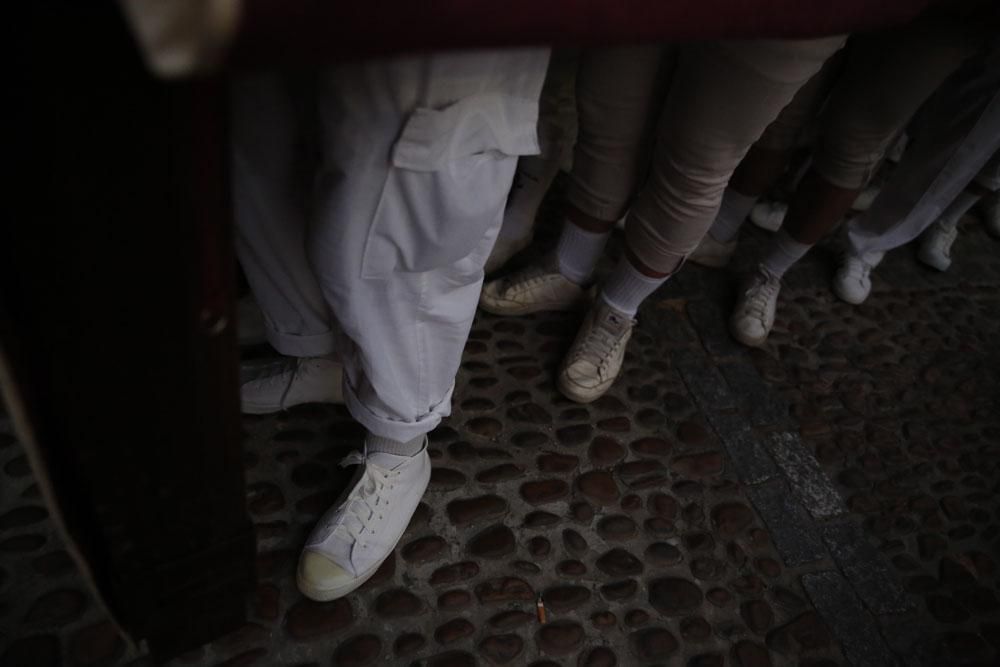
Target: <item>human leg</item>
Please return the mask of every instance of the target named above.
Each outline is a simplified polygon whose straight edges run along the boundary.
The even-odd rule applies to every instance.
[[[488,312],[505,315],[517,315],[544,310],[561,310],[579,307],[586,292],[581,288],[588,283],[617,220],[623,215],[634,192],[644,164],[642,142],[649,134],[658,97],[657,85],[664,59],[663,49],[659,45],[586,50],[581,55],[577,82],[578,134],[567,197],[567,210],[562,232],[553,257],[487,284],[483,291],[480,306]]]
[[[537,212],[557,173],[571,158],[576,131],[576,106],[574,90],[579,60],[579,53],[574,49],[553,52],[539,102],[538,140],[541,151],[539,155],[520,157],[513,185],[507,199],[503,224],[485,269],[488,276],[504,266],[511,258],[529,245],[533,238]]]
[[[449,413],[452,389],[482,283],[483,269],[502,221],[504,203],[519,155],[537,153],[537,100],[548,54],[544,49],[423,56],[332,67],[320,82],[320,112],[323,128],[318,210],[308,246],[321,287],[343,333],[344,390],[348,410],[369,432],[365,450],[345,462],[359,464],[359,473],[346,496],[322,518],[308,540],[299,565],[298,582],[304,593],[316,599],[331,599],[347,594],[371,576],[398,541],[428,482],[430,469],[425,436]]]
[[[241,401],[244,412],[269,413],[303,402],[342,402],[340,365],[333,358],[335,334],[329,310],[306,254],[307,211],[305,205],[307,160],[303,154],[305,116],[303,87],[275,71],[237,76],[232,84],[232,179],[237,251],[254,297],[263,314],[265,337],[277,351],[290,357],[286,363],[271,365],[264,374],[241,385]]]
[[[717,213],[726,184],[745,153],[804,82],[808,80],[843,42],[837,39],[798,42],[713,43],[689,47],[682,54],[663,113],[649,179],[639,195],[626,222],[626,256],[613,271],[561,366],[558,381],[563,393],[575,401],[593,400],[608,390],[619,373],[632,326],[631,316],[643,299],[673,274],[698,244]]]

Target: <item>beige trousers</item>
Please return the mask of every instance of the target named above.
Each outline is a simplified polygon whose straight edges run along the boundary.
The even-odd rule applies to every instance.
[[[844,44],[843,36],[811,40],[766,40],[746,42],[712,42],[683,47],[660,121],[650,175],[632,208],[625,227],[628,247],[644,265],[658,272],[672,273],[697,246],[715,217],[730,176],[756,140],[804,84],[820,69],[824,62]]]
[[[888,30],[855,36],[850,39],[842,57],[832,58],[794,97],[767,129],[757,145],[766,149],[781,151],[791,150],[801,141],[805,128],[819,115],[818,137],[813,157],[816,170],[830,183],[845,188],[860,188],[870,180],[886,151],[920,106],[963,61],[977,51],[983,38],[980,28],[957,20],[935,17]]]

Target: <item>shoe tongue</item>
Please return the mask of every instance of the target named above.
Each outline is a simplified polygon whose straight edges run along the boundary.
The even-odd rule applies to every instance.
[[[607,329],[614,332],[618,332],[627,326],[632,321],[629,317],[622,313],[608,306],[604,306],[599,314],[598,320],[598,324]]]

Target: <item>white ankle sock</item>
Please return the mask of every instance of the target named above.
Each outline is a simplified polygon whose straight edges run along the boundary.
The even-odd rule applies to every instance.
[[[366,437],[365,442],[366,450],[371,453],[377,452],[391,454],[401,456],[413,456],[419,453],[423,447],[424,436],[422,435],[410,441],[404,442],[394,440],[369,433]]]
[[[602,286],[601,297],[612,308],[631,318],[635,316],[641,303],[670,277],[654,278],[644,275],[636,269],[626,257],[622,258]]]
[[[962,216],[967,212],[981,199],[981,195],[964,190],[956,198],[944,211],[938,219],[936,224],[943,228],[955,228]]]
[[[709,232],[715,240],[721,243],[728,243],[737,238],[742,225],[757,201],[759,197],[742,195],[731,188],[727,188],[724,193],[721,205],[716,218]]]
[[[804,256],[813,245],[796,242],[783,228],[775,234],[767,248],[760,264],[776,277],[781,278],[791,266]]]
[[[564,224],[556,249],[556,261],[559,272],[567,279],[579,285],[585,284],[590,278],[602,254],[611,232],[599,233],[588,232],[567,220]]]

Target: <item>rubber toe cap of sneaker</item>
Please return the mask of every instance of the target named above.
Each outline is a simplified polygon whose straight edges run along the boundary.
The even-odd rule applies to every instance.
[[[338,591],[349,589],[355,581],[355,577],[321,553],[307,549],[301,556],[298,573],[299,586],[303,594],[315,600],[328,600],[338,596]]]
[[[769,331],[765,329],[761,322],[755,319],[734,319],[731,323],[731,331],[734,337],[740,342],[749,346],[757,346],[761,345],[766,341]]]

